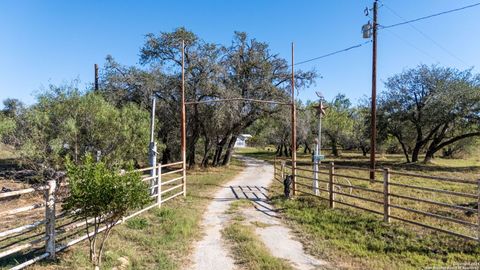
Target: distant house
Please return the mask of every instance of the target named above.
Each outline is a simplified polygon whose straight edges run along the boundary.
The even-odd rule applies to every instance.
[[[249,134],[239,134],[237,138],[234,147],[237,148],[242,148],[247,146],[246,141],[253,136]]]

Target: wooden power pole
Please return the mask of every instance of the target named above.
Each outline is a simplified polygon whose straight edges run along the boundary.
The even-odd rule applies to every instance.
[[[94,90],[97,91],[99,90],[99,86],[98,79],[99,81],[98,70],[98,65],[96,64],[94,64]]]
[[[291,54],[292,58],[291,61],[292,65],[291,70],[292,71],[291,78],[291,134],[291,152],[292,158],[291,156],[292,162],[292,183],[293,181],[292,194],[295,195],[297,187],[296,182],[296,114],[295,95],[295,91],[294,68],[294,44],[292,41]]]
[[[371,145],[370,154],[370,179],[373,180],[375,179],[375,174],[376,156],[375,158],[376,150],[376,136],[377,132],[376,127],[376,81],[377,81],[376,77],[377,47],[377,14],[378,4],[377,0],[375,0],[373,7],[373,28],[372,32],[373,38],[372,36],[373,41],[372,48],[372,83],[371,106],[371,138],[370,147]]]

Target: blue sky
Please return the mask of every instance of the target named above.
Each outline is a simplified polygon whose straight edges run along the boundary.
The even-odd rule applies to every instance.
[[[0,0],[0,100],[7,98],[17,98],[31,105],[35,100],[35,92],[50,83],[57,84],[79,78],[82,86],[93,83],[93,63],[103,66],[105,55],[110,54],[123,65],[138,65],[139,48],[143,45],[145,34],[172,30],[177,27],[184,26],[209,42],[229,44],[235,30],[245,31],[252,37],[269,43],[272,51],[290,60],[290,45],[292,41],[296,44],[296,60],[301,61],[363,42],[360,29],[369,19],[363,12],[366,6],[372,6],[372,1],[361,0],[315,1],[256,0],[228,1],[213,0],[197,1],[84,1],[28,1]],[[379,31],[378,60],[378,79],[379,91],[383,90],[383,81],[406,68],[414,67],[421,63],[436,64],[464,69],[471,67],[477,72],[480,59],[480,6],[415,23],[416,28],[406,25]],[[311,88],[302,90],[299,97],[303,100],[316,98],[314,92],[321,90],[329,100],[339,93],[345,93],[354,103],[360,98],[371,93],[371,44],[347,52],[299,66],[303,69],[315,68],[323,77]],[[391,9],[406,19],[411,19],[438,12],[471,4],[478,0],[383,0],[384,6],[379,9],[379,23],[385,25],[403,21],[387,8]]]

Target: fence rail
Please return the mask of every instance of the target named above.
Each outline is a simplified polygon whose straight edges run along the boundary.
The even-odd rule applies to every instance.
[[[21,197],[27,194],[33,194],[39,197],[42,192],[44,202],[30,202],[25,205],[8,209],[3,209],[0,213],[0,258],[0,262],[9,259],[18,263],[12,269],[22,269],[46,258],[55,258],[55,254],[88,238],[86,231],[86,221],[76,218],[75,211],[69,213],[62,211],[61,206],[62,199],[60,189],[67,189],[68,184],[57,185],[56,180],[50,180],[47,185],[0,193],[0,200],[7,200],[14,203],[18,201],[25,204]],[[126,216],[115,225],[120,224],[127,220],[153,208],[160,207],[163,203],[181,195],[185,195],[186,189],[186,174],[183,168],[178,169],[178,165],[183,165],[182,161],[165,164],[160,164],[135,170],[135,172],[142,173],[142,181],[148,181],[151,197],[155,198],[152,203],[146,207],[135,211]],[[15,223],[25,225],[7,226],[5,229],[3,221],[7,218],[18,219]],[[37,213],[39,209],[44,209],[44,214]],[[16,218],[17,214],[22,214],[21,217]],[[31,213],[31,216],[24,216]]]
[[[480,241],[480,179],[474,181],[470,180],[418,174],[387,169],[379,169],[373,170],[379,178],[372,180],[368,175],[371,170],[363,167],[347,166],[339,166],[332,162],[328,164],[323,164],[313,171],[313,163],[303,163],[295,168],[297,172],[296,177],[297,192],[310,196],[314,196],[329,202],[329,207],[334,208],[338,204],[344,207],[349,207],[383,216],[383,220],[388,223],[392,220],[403,222],[470,240]],[[274,179],[281,183],[291,168],[285,161],[274,159]],[[326,184],[326,188],[318,187],[318,183]],[[443,208],[449,210],[443,212]],[[309,184],[304,181],[311,181]]]

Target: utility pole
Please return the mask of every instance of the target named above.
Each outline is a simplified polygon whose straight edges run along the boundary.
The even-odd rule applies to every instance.
[[[183,189],[183,196],[186,197],[186,115],[185,92],[185,43],[182,39],[182,71],[181,94],[181,152],[183,164],[182,165],[183,173],[182,177]]]
[[[292,66],[291,71],[291,107],[291,144],[292,166],[292,185],[293,183],[292,191],[292,195],[296,194],[296,166],[296,117],[295,92],[294,69],[294,44],[292,41],[291,48],[291,58],[292,56],[291,62]]]
[[[98,82],[99,78],[98,73],[98,65],[96,64],[94,64],[94,90],[97,91],[99,90],[99,86]]]
[[[376,132],[377,134],[376,127],[376,81],[377,81],[376,77],[377,47],[377,18],[378,0],[375,0],[373,7],[373,28],[372,32],[373,36],[372,53],[372,83],[371,106],[371,139],[370,146],[371,144],[370,155],[370,179],[373,180],[375,179],[375,167],[376,159],[375,155],[376,151]]]

